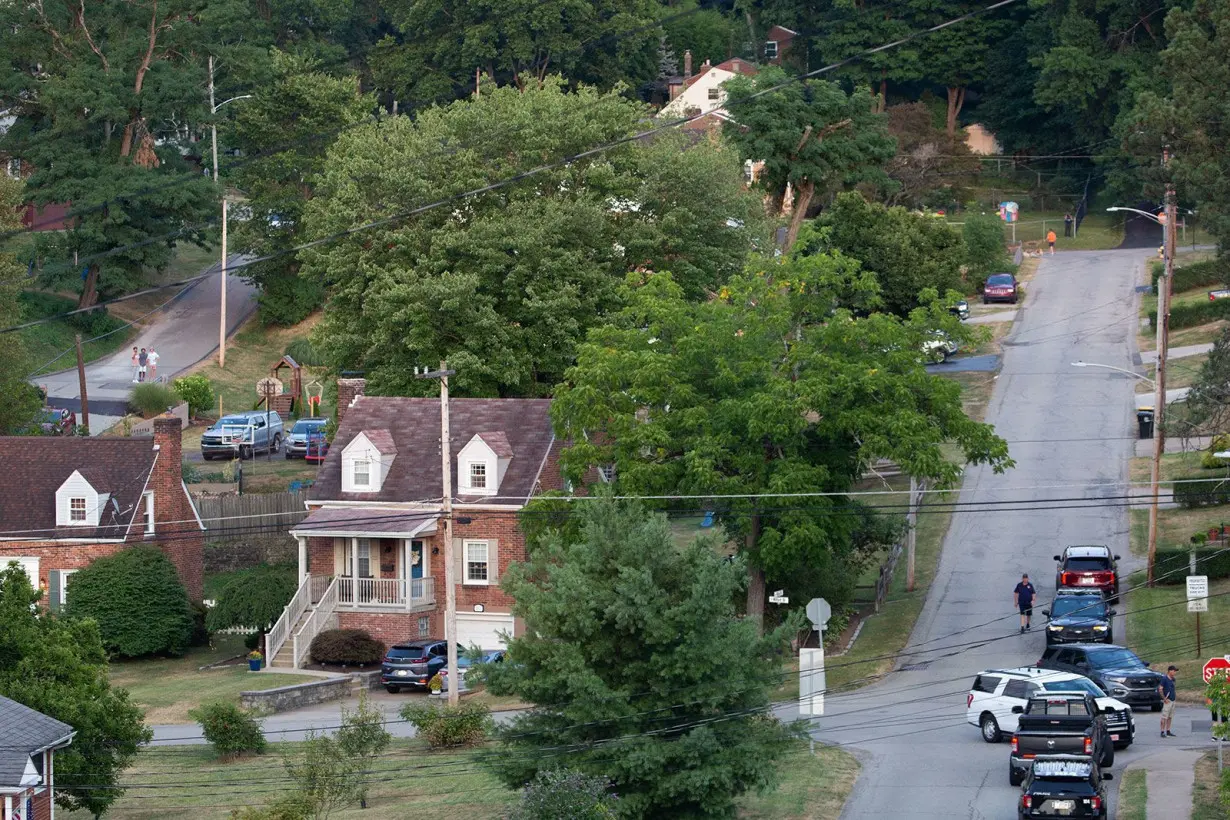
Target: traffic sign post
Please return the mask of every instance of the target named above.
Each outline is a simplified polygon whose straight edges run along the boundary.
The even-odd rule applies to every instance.
[[[1200,613],[1208,611],[1208,575],[1189,575],[1186,579],[1187,607],[1188,612],[1196,614],[1196,657],[1202,656]]]
[[[821,633],[817,649],[801,648],[799,665],[800,685],[799,712],[801,716],[820,716],[824,714],[824,697],[826,686],[826,679],[824,649],[824,631],[831,616],[831,606],[824,598],[814,598],[807,604],[805,611],[814,629]]]
[[[769,596],[769,602],[773,604],[781,605],[789,603],[789,598],[784,595],[784,590],[779,589]]]
[[[1213,681],[1214,677],[1230,675],[1230,655],[1208,659],[1203,668],[1203,679],[1206,685]],[[1220,773],[1223,769],[1223,751],[1224,737],[1220,734],[1216,734],[1218,740],[1218,768]],[[1216,733],[1218,724],[1224,719],[1219,705],[1217,712],[1217,722],[1214,726],[1214,732]],[[1221,729],[1225,732],[1225,727],[1222,723]]]

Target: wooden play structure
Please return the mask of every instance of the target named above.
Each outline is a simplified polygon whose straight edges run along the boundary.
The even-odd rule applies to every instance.
[[[258,390],[260,397],[258,408],[269,402],[269,409],[277,413],[284,419],[289,418],[294,411],[302,407],[301,402],[303,393],[302,374],[302,368],[293,358],[284,354],[271,369],[269,378],[280,382],[285,386],[280,393],[267,397]],[[280,372],[285,368],[290,368],[290,380],[283,379]]]

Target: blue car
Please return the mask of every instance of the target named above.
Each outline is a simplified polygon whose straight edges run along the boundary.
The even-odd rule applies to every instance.
[[[309,441],[311,441],[313,449],[317,449],[322,440],[328,420],[324,418],[308,418],[298,420],[292,428],[286,442],[285,453],[286,459],[299,458],[306,458],[309,447]],[[313,433],[319,435],[313,438]]]

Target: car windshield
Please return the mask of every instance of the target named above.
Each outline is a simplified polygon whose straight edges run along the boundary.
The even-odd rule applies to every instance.
[[[1085,692],[1093,695],[1096,697],[1104,697],[1105,693],[1090,680],[1081,678],[1064,681],[1051,681],[1043,683],[1043,687],[1046,691],[1055,692]]]
[[[1104,571],[1109,569],[1109,562],[1107,558],[1089,557],[1075,557],[1068,558],[1065,564],[1065,569],[1079,572],[1084,571]]]
[[[391,660],[415,660],[423,658],[426,650],[422,647],[393,647],[388,650],[386,657]]]
[[[1094,596],[1068,596],[1055,598],[1053,602],[1050,615],[1051,619],[1068,616],[1074,616],[1101,619],[1105,619],[1107,615],[1105,602]]]
[[[987,284],[992,285],[1011,285],[1013,281],[1013,278],[1011,274],[997,274],[990,276],[987,280]]]
[[[1094,667],[1108,669],[1137,668],[1146,668],[1143,662],[1127,649],[1104,649],[1087,652],[1090,662]]]
[[[248,420],[246,417],[238,416],[227,416],[222,418],[215,424],[215,428],[220,428],[226,426],[248,426]]]
[[[291,433],[306,433],[324,427],[325,423],[324,420],[301,420],[296,423],[292,429]]]

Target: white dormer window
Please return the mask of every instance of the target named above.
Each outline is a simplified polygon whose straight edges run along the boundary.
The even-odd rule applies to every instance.
[[[458,490],[461,495],[493,496],[498,495],[500,485],[513,458],[512,448],[505,433],[500,430],[475,434],[458,453],[457,460]]]
[[[487,488],[487,465],[483,462],[472,462],[469,466],[469,488],[477,490]]]
[[[69,519],[72,524],[86,524],[88,519],[87,510],[87,499],[83,497],[72,497],[69,502]]]
[[[379,429],[377,430],[365,430],[357,434],[345,447],[342,452],[342,492],[371,493],[379,492],[391,469],[396,456],[396,448],[389,430]]]
[[[62,527],[99,527],[101,515],[107,508],[109,496],[96,490],[79,471],[74,471],[57,489],[55,494],[56,525]]]

